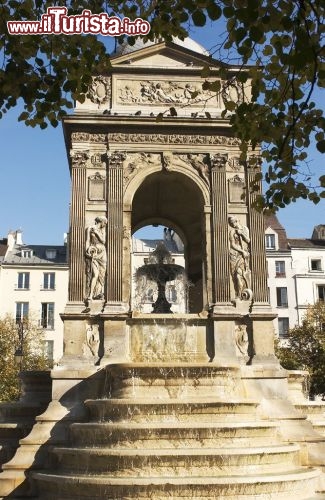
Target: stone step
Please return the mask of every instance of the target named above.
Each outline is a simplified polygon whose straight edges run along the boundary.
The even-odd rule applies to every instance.
[[[103,446],[132,448],[152,448],[159,445],[159,448],[189,448],[208,447],[212,448],[221,446],[232,447],[250,447],[277,443],[277,427],[276,423],[254,422],[234,422],[230,423],[226,421],[218,423],[205,422],[204,426],[200,423],[153,423],[149,424],[100,422],[80,423],[71,424],[70,430],[73,443],[79,446]]]
[[[265,500],[286,500],[293,499],[297,500],[308,499],[315,489],[315,483],[319,472],[311,468],[298,468],[288,473],[268,474],[255,474],[251,476],[239,476],[231,475],[227,476],[183,477],[171,477],[165,478],[148,476],[144,477],[137,476],[118,478],[103,474],[90,474],[86,475],[68,474],[60,475],[52,473],[45,473],[33,472],[32,476],[37,482],[42,500],[80,500],[81,498],[119,500],[124,499],[154,499],[193,500]]]
[[[321,402],[321,401],[317,402],[311,401],[307,401],[304,403],[295,403],[294,406],[300,413],[310,416],[321,416],[325,419],[325,402]]]
[[[0,423],[0,443],[5,439],[9,439],[14,438],[19,439],[25,436],[30,430],[34,422],[25,420],[25,422],[18,422]]]
[[[219,366],[211,364],[199,364],[179,363],[178,365],[165,363],[161,364],[155,363],[134,363],[128,364],[109,365],[108,373],[111,378],[109,385],[109,396],[115,398],[127,398],[150,397],[155,398],[170,397],[174,398],[191,397],[215,396],[222,397],[243,396],[243,391],[240,376],[239,368],[234,366]]]
[[[31,402],[22,402],[18,401],[20,402],[0,403],[0,422],[16,422],[22,419],[24,420],[31,417],[33,418],[43,412],[46,406],[43,404]]]
[[[228,474],[235,474],[240,476],[252,473],[272,473],[293,470],[299,465],[299,457],[300,448],[297,444],[257,447],[249,449],[245,448],[221,448],[163,449],[134,449],[88,448],[54,448],[53,452],[57,459],[59,470],[76,473],[97,474],[103,473],[108,474],[112,477],[135,477],[139,476],[160,477],[221,476]]]
[[[256,401],[240,399],[242,400],[219,400],[212,398],[192,399],[188,398],[180,399],[161,399],[156,401],[151,399],[142,398],[128,400],[116,399],[86,400],[85,404],[89,411],[91,420],[100,421],[108,420],[114,422],[120,421],[135,422],[196,422],[200,419],[200,422],[223,421],[226,419],[231,421],[256,420],[256,409],[258,405]]]

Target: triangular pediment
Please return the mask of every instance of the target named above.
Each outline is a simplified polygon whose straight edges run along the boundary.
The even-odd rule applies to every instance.
[[[217,68],[220,67],[220,62],[208,55],[203,53],[199,53],[172,42],[161,42],[153,45],[145,46],[137,50],[131,51],[124,54],[115,56],[111,58],[112,66],[117,67],[129,66],[143,68],[163,68],[170,69],[191,68],[195,67],[200,68],[207,65]]]

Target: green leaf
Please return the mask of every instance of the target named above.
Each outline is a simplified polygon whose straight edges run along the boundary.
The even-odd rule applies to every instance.
[[[322,140],[316,143],[316,147],[321,153],[325,153],[325,140]]]
[[[206,17],[204,13],[201,10],[197,10],[192,13],[192,19],[195,26],[205,26],[206,22]]]

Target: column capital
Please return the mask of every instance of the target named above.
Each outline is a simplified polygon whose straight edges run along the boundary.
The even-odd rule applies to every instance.
[[[214,169],[223,169],[227,166],[226,165],[228,159],[228,155],[223,153],[218,153],[214,154],[210,154],[211,167]]]

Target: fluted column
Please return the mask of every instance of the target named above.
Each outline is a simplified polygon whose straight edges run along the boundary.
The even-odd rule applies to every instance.
[[[81,302],[84,300],[85,286],[85,209],[87,184],[86,167],[86,162],[89,157],[89,151],[78,151],[72,150],[71,154],[72,170],[71,168],[72,195],[70,215],[69,253],[69,265],[70,269],[69,280],[69,302]]]
[[[227,218],[227,190],[226,165],[227,155],[217,154],[211,157],[211,185],[212,207],[212,253],[214,303],[230,303],[229,263],[228,225]]]
[[[268,303],[267,274],[267,266],[265,248],[265,237],[264,218],[262,213],[252,207],[257,195],[261,192],[252,192],[249,189],[248,204],[248,214],[250,233],[251,245],[251,283],[254,296],[254,302]],[[246,172],[247,172],[247,184],[249,187],[254,180],[256,174],[259,170],[259,166],[252,166],[248,165]]]
[[[125,155],[119,152],[115,152],[109,156],[108,179],[108,257],[107,280],[107,303],[114,305],[122,303],[123,299],[123,217],[123,162]]]

